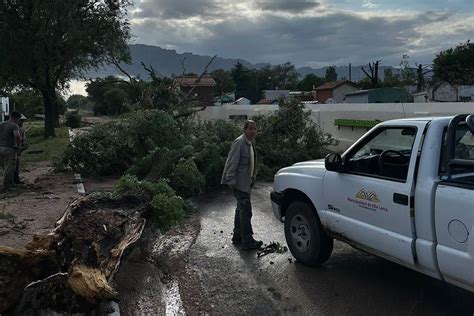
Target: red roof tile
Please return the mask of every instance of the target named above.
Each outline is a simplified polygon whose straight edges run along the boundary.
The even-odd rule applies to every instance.
[[[346,80],[339,80],[341,81],[328,82],[316,88],[316,90],[331,90],[336,88],[344,84],[348,84],[353,86],[356,87],[356,86],[353,82]]]

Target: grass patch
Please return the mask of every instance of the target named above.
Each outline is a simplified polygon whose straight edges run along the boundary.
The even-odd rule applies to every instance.
[[[26,136],[27,138],[28,149],[22,153],[20,160],[22,164],[26,163],[48,161],[53,161],[53,159],[60,157],[69,141],[68,127],[62,127],[55,129],[56,133],[56,138],[46,139],[43,136],[44,126],[43,128],[43,123],[32,123],[26,124],[27,132]]]

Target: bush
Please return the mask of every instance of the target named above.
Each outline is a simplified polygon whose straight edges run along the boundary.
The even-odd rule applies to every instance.
[[[114,195],[116,197],[123,195],[131,195],[140,196],[148,200],[152,210],[151,219],[157,228],[166,231],[183,220],[185,216],[185,210],[184,212],[185,203],[182,198],[176,195],[174,191],[164,179],[160,180],[156,182],[142,181],[133,176],[123,176],[117,183],[115,188]]]
[[[238,124],[232,121],[220,120],[196,123],[193,127],[193,147],[197,149],[194,155],[196,165],[205,178],[206,184],[206,191],[214,190],[219,187],[222,173],[228,153],[233,142],[242,132]]]
[[[273,180],[273,175],[280,169],[298,162],[323,158],[328,152],[328,146],[337,144],[337,141],[329,134],[323,133],[319,127],[311,119],[311,112],[306,110],[304,105],[294,99],[290,100],[281,100],[277,111],[272,114],[253,118],[257,124],[259,132],[256,143],[256,147],[260,169],[265,172],[259,174],[260,179]]]
[[[93,106],[93,102],[87,97],[82,95],[71,95],[66,102],[66,108],[69,109],[85,111],[92,111]]]
[[[77,171],[86,176],[122,175],[127,170],[136,162],[149,154],[155,148],[179,148],[185,136],[180,134],[177,122],[168,114],[158,111],[138,111],[126,115],[119,119],[102,125],[96,126],[88,133],[75,138],[67,147],[62,159],[62,164],[65,169],[69,168]]]
[[[81,126],[81,122],[82,118],[78,111],[71,111],[66,113],[66,126],[70,127],[71,128],[78,128]]]
[[[176,191],[179,195],[185,198],[189,198],[197,196],[202,193],[205,186],[206,181],[204,177],[200,172],[197,167],[193,159],[181,159],[177,164],[174,169],[173,173],[171,177],[171,185]]]

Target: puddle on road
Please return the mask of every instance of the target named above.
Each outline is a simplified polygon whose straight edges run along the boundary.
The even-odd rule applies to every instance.
[[[165,294],[164,292],[166,307],[166,316],[182,315],[186,315],[184,309],[180,294],[179,289],[178,281],[172,279],[165,287]]]

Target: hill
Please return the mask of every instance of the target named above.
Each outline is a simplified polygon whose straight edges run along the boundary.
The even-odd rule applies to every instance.
[[[167,76],[178,75],[183,72],[182,61],[184,61],[185,69],[187,73],[201,73],[212,57],[188,53],[179,53],[174,50],[165,49],[154,46],[139,44],[130,45],[130,50],[132,61],[131,65],[123,65],[123,68],[131,75],[146,78],[148,74],[141,65],[142,61],[148,66],[152,66],[160,75]],[[211,71],[218,69],[230,70],[238,61],[248,68],[260,68],[268,64],[262,63],[254,64],[242,59],[225,58],[217,57],[208,69]],[[89,73],[88,77],[104,77],[110,75],[118,75],[120,74],[114,66],[107,66],[103,68]],[[310,67],[296,68],[302,79],[306,74],[314,74],[321,77],[324,77],[327,67],[314,69]],[[352,80],[357,81],[365,77],[360,66],[352,66]],[[335,67],[339,78],[349,78],[349,66]],[[396,68],[389,66],[381,66],[380,71],[380,77],[383,78],[384,68],[391,68],[395,74],[399,72]]]

